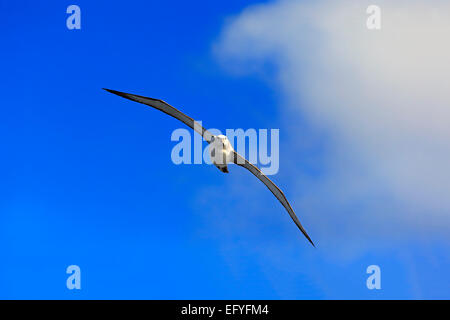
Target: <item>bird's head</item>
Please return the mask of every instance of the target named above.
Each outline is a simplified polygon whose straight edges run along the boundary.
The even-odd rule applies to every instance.
[[[222,144],[224,149],[227,149],[231,148],[231,144],[227,137],[224,135],[216,135],[218,136],[214,136],[214,140],[212,141],[213,143]]]
[[[219,150],[224,150],[222,151],[229,152],[233,150],[233,149],[230,142],[226,136],[224,135],[215,135],[217,136],[213,136],[211,140],[211,145],[215,148]]]

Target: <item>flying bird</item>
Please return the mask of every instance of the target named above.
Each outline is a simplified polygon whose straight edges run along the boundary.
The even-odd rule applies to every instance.
[[[255,166],[246,159],[237,153],[232,147],[227,137],[223,135],[213,135],[194,120],[169,104],[161,100],[117,91],[109,89],[103,89],[109,92],[130,100],[150,106],[167,114],[177,119],[185,124],[201,135],[211,146],[210,151],[211,158],[215,166],[224,173],[228,173],[227,163],[232,163],[236,164],[247,169],[261,181],[263,182],[285,208],[294,222],[303,234],[314,247],[316,247],[301,224],[284,194],[274,183]]]

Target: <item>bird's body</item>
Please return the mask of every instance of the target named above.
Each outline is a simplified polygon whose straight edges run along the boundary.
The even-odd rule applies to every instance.
[[[228,173],[228,163],[233,163],[234,159],[234,150],[230,142],[226,136],[222,135],[213,136],[212,142],[210,144],[210,156],[213,163],[218,169],[225,173]]]
[[[133,101],[141,103],[150,106],[167,114],[177,119],[185,124],[201,135],[210,145],[210,153],[211,159],[215,166],[224,173],[228,173],[228,163],[234,163],[248,170],[262,182],[266,185],[266,186],[285,208],[294,222],[303,234],[314,247],[314,244],[299,221],[287,199],[282,191],[265,175],[255,166],[239,154],[233,149],[229,140],[223,135],[214,135],[204,128],[197,122],[177,109],[171,106],[162,100],[121,92],[108,89],[104,90]]]

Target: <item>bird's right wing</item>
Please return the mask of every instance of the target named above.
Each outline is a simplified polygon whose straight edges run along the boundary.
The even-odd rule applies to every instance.
[[[240,155],[236,151],[232,151],[234,152],[234,163],[240,165],[248,170],[266,185],[268,189],[272,192],[279,201],[285,208],[294,222],[303,234],[309,241],[313,246],[315,246],[313,242],[310,238],[306,231],[301,224],[284,194],[268,177],[261,172],[259,168],[258,168],[252,164],[246,159]]]
[[[150,106],[163,112],[179,120],[191,128],[198,133],[209,143],[211,142],[213,135],[193,119],[186,115],[182,112],[165,102],[161,100],[127,93],[109,89],[103,89],[109,92],[130,100],[144,104]]]

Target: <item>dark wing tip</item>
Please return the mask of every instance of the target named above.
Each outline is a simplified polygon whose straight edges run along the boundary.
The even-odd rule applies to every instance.
[[[124,97],[122,96],[125,96],[125,93],[118,91],[110,89],[105,88],[101,88],[104,90],[111,93]]]
[[[297,226],[300,230],[302,233],[312,245],[315,248],[316,247],[314,243],[309,236],[304,228],[303,228],[297,218],[297,222],[296,219],[293,219]]]
[[[136,98],[139,98],[146,99],[163,103],[168,105],[171,107],[168,103],[160,99],[153,98],[149,97],[142,96],[140,95],[127,93],[114,90],[105,88],[101,88],[106,91],[117,95],[130,100],[137,101]]]
[[[311,243],[314,248],[316,248],[315,244],[313,242],[307,234],[306,237],[310,243]]]
[[[316,247],[314,243],[309,236],[304,228],[297,224],[297,226],[298,226],[300,230],[307,239],[312,245],[315,248]]]

